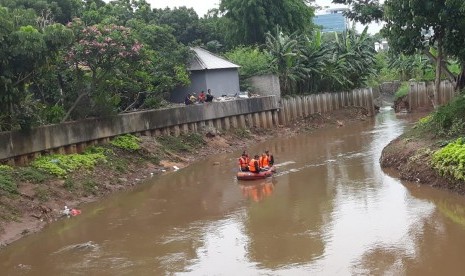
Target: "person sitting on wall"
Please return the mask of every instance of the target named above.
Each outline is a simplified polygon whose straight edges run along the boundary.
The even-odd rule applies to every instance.
[[[199,95],[198,99],[199,103],[204,103],[206,100],[206,95],[204,91],[202,90],[200,94]]]
[[[249,171],[255,173],[260,173],[261,170],[259,164],[259,155],[255,155],[255,156],[251,161],[250,159],[249,166]]]
[[[190,100],[192,104],[196,102],[197,101],[196,94],[194,93],[190,96]]]
[[[191,95],[188,93],[185,98],[184,101],[185,105],[189,105],[193,103],[191,100]]]
[[[206,98],[206,102],[212,102],[214,97],[213,96],[212,94],[211,96],[211,90],[209,89],[208,88]]]

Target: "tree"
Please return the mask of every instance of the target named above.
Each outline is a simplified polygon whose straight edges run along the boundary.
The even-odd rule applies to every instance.
[[[178,41],[186,45],[198,39],[200,34],[199,22],[199,18],[196,12],[192,8],[181,7],[172,9],[168,8],[155,10],[157,24],[162,25],[167,25],[173,29],[173,34]]]
[[[419,0],[387,0],[385,3],[385,13],[384,17],[386,24],[382,32],[388,38],[391,48],[397,52],[412,55],[418,51],[422,51],[431,57],[429,47],[437,47],[436,64],[435,91],[437,94],[440,89],[440,83],[444,65],[444,58],[446,55],[444,45],[448,36],[449,28],[456,29],[450,24],[449,17],[459,10],[453,7],[455,1]]]
[[[50,23],[57,22],[63,24],[65,24],[71,21],[73,17],[79,16],[82,10],[83,4],[83,0],[0,0],[0,5],[8,8],[12,10],[17,9],[24,9],[22,10],[30,9],[34,10],[38,16],[46,17],[47,16],[49,17]]]
[[[75,75],[78,85],[81,84],[89,83],[89,88],[82,84],[78,89],[78,96],[62,121],[66,121],[81,100],[86,96],[94,98],[96,104],[118,104],[120,96],[114,91],[106,91],[107,85],[115,76],[124,76],[128,71],[128,65],[131,64],[133,68],[143,65],[139,63],[142,50],[142,44],[137,41],[131,31],[126,27],[114,25],[96,25],[87,27],[79,20],[77,19],[68,25],[74,32],[76,36],[76,42],[69,50],[66,58],[70,68],[74,68]]]
[[[312,27],[313,8],[307,4],[307,1],[301,0],[271,0],[267,1],[261,0],[222,0],[220,4],[220,9],[225,15],[228,33],[227,34],[229,41],[235,45],[245,44],[243,45],[260,44],[265,43],[266,33],[274,30],[278,24],[284,32],[289,33],[299,32],[304,33],[311,31]]]
[[[26,100],[30,99],[28,88],[31,80],[47,63],[48,59],[52,58],[60,49],[71,41],[73,33],[60,24],[46,26],[42,29],[32,25],[22,25],[21,21],[26,22],[30,22],[31,12],[24,10],[16,10],[10,13],[6,8],[0,7],[0,41],[2,46],[0,48],[0,117],[4,117],[0,127],[4,130],[14,129],[19,127],[24,128],[30,127],[32,123],[32,118],[35,116],[34,111],[25,107]],[[18,18],[15,22],[14,18]]]
[[[379,0],[334,0],[331,2],[338,4],[344,4],[349,6],[350,10],[346,12],[347,17],[351,19],[359,22],[363,24],[367,24],[374,21],[377,22],[381,21],[383,18],[383,6],[381,5]]]
[[[274,34],[267,33],[266,38],[266,45],[268,54],[272,57],[271,62],[272,66],[276,68],[280,81],[281,89],[284,94],[291,94],[294,90],[298,82],[299,81],[305,78],[308,72],[309,68],[305,67],[303,62],[303,56],[300,48],[298,36],[294,35],[288,35],[284,34],[278,25]]]
[[[227,44],[225,33],[227,32],[226,25],[227,19],[219,15],[220,11],[217,9],[211,9],[205,16],[199,20],[199,32],[201,36],[199,38],[209,51],[215,52],[217,53],[224,49],[231,49],[232,45]]]
[[[266,74],[269,73],[274,73],[274,69],[271,65],[271,56],[257,47],[247,46],[239,46],[230,51],[225,53],[225,57],[230,60],[236,64],[240,65],[239,71],[240,81],[242,87],[247,90],[249,89],[249,83],[247,83],[247,79],[253,76]]]
[[[458,0],[450,0],[446,2],[448,8],[447,21],[448,25],[445,29],[444,40],[444,48],[445,52],[454,56],[458,59],[461,68],[461,72],[458,76],[456,80],[456,88],[461,90],[461,89],[465,88],[465,48],[462,46],[465,45],[465,2]]]
[[[190,59],[190,55],[189,48],[177,42],[175,37],[172,33],[171,28],[166,26],[150,25],[145,24],[140,21],[134,20],[128,24],[134,31],[140,41],[149,49],[151,49],[151,55],[153,59],[151,73],[151,81],[153,88],[149,96],[152,100],[155,98],[165,97],[177,86],[188,85],[189,79],[187,69],[187,64]]]

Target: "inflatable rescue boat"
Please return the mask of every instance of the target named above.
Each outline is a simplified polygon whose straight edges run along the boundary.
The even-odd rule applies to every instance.
[[[250,172],[237,172],[237,179],[240,180],[254,180],[267,178],[272,176],[275,171],[276,173],[276,169],[274,166],[266,170],[264,170],[258,173]]]

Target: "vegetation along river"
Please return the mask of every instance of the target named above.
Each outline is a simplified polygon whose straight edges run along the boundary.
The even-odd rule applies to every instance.
[[[237,151],[234,156],[227,154],[212,157],[175,172],[160,176],[132,191],[116,194],[100,202],[86,205],[82,210],[82,215],[51,224],[42,232],[25,237],[0,251],[0,269],[3,275],[164,275],[171,274],[212,275],[344,275],[363,274],[454,275],[461,274],[465,268],[465,200],[460,196],[412,183],[403,183],[383,172],[378,164],[381,151],[386,144],[400,134],[409,123],[407,119],[396,117],[392,110],[384,109],[375,119],[340,128],[324,129],[286,139],[275,139],[248,149],[251,154],[268,149],[272,151],[278,164],[278,173],[271,179],[252,182],[238,182],[235,177]]]

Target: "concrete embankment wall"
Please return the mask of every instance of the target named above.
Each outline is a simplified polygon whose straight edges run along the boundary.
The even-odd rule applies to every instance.
[[[311,114],[328,112],[350,106],[355,106],[367,108],[369,116],[373,116],[375,115],[373,99],[373,92],[371,88],[364,89],[359,89],[348,92],[331,93],[315,94],[303,96],[297,96],[289,98],[285,98],[281,99],[281,110],[279,113],[279,120],[280,124],[285,125],[297,119],[303,118]]]
[[[286,125],[292,121],[314,113],[331,111],[347,106],[357,106],[366,107],[371,115],[374,115],[373,104],[373,98],[370,88],[351,92],[321,94],[281,99],[275,96],[271,96],[223,102],[216,102],[199,105],[184,106],[124,114],[112,117],[93,119],[39,127],[26,132],[22,131],[0,132],[0,162],[15,164],[24,164],[43,154],[56,153],[71,153],[82,152],[87,146],[109,142],[112,137],[128,133],[151,136],[166,135],[178,136],[182,133],[196,132],[213,128],[217,130],[227,130],[231,128],[271,128],[278,125]]]
[[[199,105],[182,106],[178,107],[125,114],[107,118],[101,118],[39,127],[26,132],[22,131],[0,132],[0,160],[7,160],[11,163],[23,164],[44,153],[71,153],[80,152],[87,146],[107,142],[113,137],[127,133],[147,135],[158,135],[165,134],[178,135],[182,132],[196,132],[200,128],[210,126],[220,130],[236,127],[258,127],[266,128],[277,124],[277,111],[279,107],[277,97],[264,97],[224,102],[216,102]]]
[[[455,84],[449,81],[442,81],[441,86],[440,93],[436,93],[435,88],[434,82],[411,82],[410,85],[408,97],[409,109],[410,112],[420,109],[433,109],[433,105],[440,106],[445,105],[451,101],[456,95]]]

